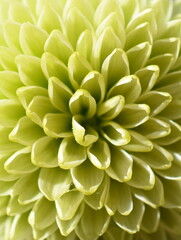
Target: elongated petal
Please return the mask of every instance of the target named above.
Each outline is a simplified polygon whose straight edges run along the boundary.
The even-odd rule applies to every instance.
[[[139,231],[140,227],[144,212],[145,208],[143,204],[138,200],[135,197],[134,200],[133,204],[134,206],[132,211],[128,216],[124,216],[117,212],[116,213],[113,218],[116,224],[124,230],[130,233],[131,234],[135,233]]]
[[[58,150],[60,145],[60,141],[47,136],[40,138],[33,144],[31,155],[31,159],[33,164],[39,167],[43,167],[52,168],[58,166]]]
[[[133,160],[131,156],[125,151],[124,150],[120,150],[117,148],[111,148],[111,163],[108,169],[106,169],[106,173],[112,178],[120,182],[124,182],[130,180],[132,175],[132,170]]]
[[[181,118],[181,110],[180,112],[181,105],[181,100],[179,99],[173,101],[166,107],[168,108],[166,108],[162,111],[161,116],[163,116],[167,118],[172,120],[176,120]]]
[[[150,207],[146,205],[145,208],[145,210],[141,225],[141,229],[148,233],[151,233],[156,231],[158,227],[160,219],[160,213],[158,209],[155,209]]]
[[[103,123],[101,127],[101,132],[104,137],[107,140],[112,144],[116,146],[120,146],[125,145],[130,142],[131,138],[129,132],[119,125],[118,123],[114,122],[105,122],[107,123]]]
[[[62,220],[69,220],[73,218],[76,213],[77,210],[83,199],[84,195],[80,192],[72,190],[66,193],[58,199],[55,201],[58,217]]]
[[[42,168],[38,179],[38,185],[40,189],[40,190],[48,200],[52,201],[57,199],[67,192],[69,189],[70,185],[72,181],[71,177],[68,171],[63,170],[59,168],[48,169],[46,168]]]
[[[17,67],[15,63],[15,57],[17,56],[18,52],[14,50],[1,46],[0,47],[0,63],[4,69],[4,70],[17,71]]]
[[[87,157],[86,150],[85,148],[77,143],[74,138],[70,137],[71,138],[64,138],[60,145],[59,151],[58,154],[58,162],[60,167],[64,169],[69,169],[75,167],[79,165],[85,161]]]
[[[87,160],[79,166],[76,167],[71,169],[71,174],[73,182],[77,189],[87,195],[94,193],[98,188],[102,181],[104,176],[104,174],[103,170],[100,170],[95,167]],[[88,172],[87,170],[88,168]]]

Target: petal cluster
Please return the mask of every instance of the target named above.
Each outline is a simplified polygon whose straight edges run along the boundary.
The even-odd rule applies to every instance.
[[[55,240],[59,239],[72,240],[150,240],[155,239],[176,240],[181,238],[181,102],[181,1],[161,0],[144,1],[140,0],[78,0],[52,0],[48,1],[38,0],[1,0],[0,7],[0,211],[0,239],[17,240]]]

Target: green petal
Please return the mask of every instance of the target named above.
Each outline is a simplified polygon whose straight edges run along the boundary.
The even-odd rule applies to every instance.
[[[165,179],[162,179],[162,181],[164,189],[164,194],[165,200],[164,207],[169,208],[176,208],[181,205],[181,181],[176,180],[174,181],[169,180]],[[175,193],[177,194],[172,194]]]
[[[72,119],[72,124],[74,139],[75,137],[76,142],[82,146],[86,147],[89,146],[98,140],[99,137],[97,132],[91,127],[89,126],[83,127],[81,124],[82,116],[78,115],[75,115]]]
[[[109,91],[107,97],[108,95],[108,98],[118,95],[123,95],[125,98],[126,103],[133,103],[139,96],[141,92],[141,86],[138,78],[134,75],[129,75],[131,76],[126,76],[119,80]]]
[[[58,166],[58,160],[57,155],[58,157],[58,151],[60,144],[60,140],[54,139],[50,137],[46,136],[44,137],[39,139],[33,144],[31,158],[33,164],[39,167],[42,167],[53,168]]]
[[[43,126],[43,120],[44,116],[48,113],[52,113],[57,112],[57,111],[51,103],[48,97],[42,96],[35,96],[31,101],[26,110],[26,113],[29,118],[34,122],[41,127]]]
[[[167,146],[171,144],[173,144],[181,139],[181,126],[175,122],[171,120],[166,120],[168,119],[163,118],[164,122],[168,123],[169,124],[171,129],[171,133],[169,135],[159,139],[155,140],[156,143],[163,146]]]
[[[23,108],[22,110],[22,106],[18,103],[12,100],[8,99],[2,99],[4,100],[0,100],[0,125],[6,127],[14,127],[18,120],[20,118],[25,114]]]
[[[47,81],[41,69],[40,63],[40,59],[39,58],[34,56],[18,55],[15,61],[17,65],[21,81],[26,85],[29,86],[33,85],[34,86],[41,86],[46,87],[47,85]],[[32,70],[33,68],[33,72]]]
[[[133,192],[135,196],[143,202],[147,204],[153,208],[157,208],[159,206],[163,205],[164,201],[164,192],[163,185],[159,178],[156,175],[155,178],[155,183],[152,189],[148,191],[149,190],[144,190],[136,188],[133,189]]]
[[[85,195],[84,198],[85,201],[87,205],[89,205],[92,209],[97,210],[101,209],[105,204],[105,203],[109,189],[110,185],[110,179],[106,173],[102,182],[98,188],[93,194],[89,195]]]
[[[180,98],[181,86],[181,81],[178,82],[174,83],[173,83],[162,87],[157,89],[157,91],[166,92],[170,94],[174,99]]]
[[[68,70],[66,65],[56,57],[50,53],[47,52],[43,54],[41,58],[41,67],[44,74],[47,79],[52,78],[50,77],[55,77],[59,79],[61,79],[62,82],[69,87],[70,87],[70,84],[68,76]]]
[[[92,51],[94,38],[95,38],[93,31],[89,29],[87,29],[81,33],[77,41],[76,47],[76,51],[81,53],[88,61],[91,61]]]
[[[73,115],[82,115],[86,117],[87,118],[91,118],[95,115],[96,111],[96,102],[95,100],[87,90],[82,89],[78,89],[73,95],[70,99],[69,103],[69,107],[72,114]]]
[[[133,164],[132,175],[131,179],[127,182],[127,184],[133,187],[146,190],[149,190],[153,188],[155,183],[155,176],[152,170],[149,165],[148,165],[143,161],[136,157],[133,157]],[[144,178],[144,182],[143,180]]]
[[[180,112],[181,106],[181,100],[179,99],[173,101],[166,107],[168,108],[166,108],[162,111],[161,116],[163,116],[171,120],[176,120],[181,118],[181,110]]]
[[[165,31],[163,35],[162,34],[162,38],[168,38],[173,37],[180,38],[181,20],[179,19],[174,19],[172,20],[171,20],[168,22],[167,23]]]
[[[59,138],[72,136],[72,131],[71,131],[72,126],[71,124],[72,120],[70,115],[69,114],[59,113],[61,114],[56,113],[54,114],[48,113],[50,114],[46,114],[43,120],[43,127],[44,131],[48,136],[56,138]]]
[[[79,206],[83,200],[84,195],[80,192],[72,190],[66,193],[58,199],[55,201],[57,213],[59,218],[62,220],[69,220],[73,218],[76,213],[77,209],[78,211]]]
[[[22,148],[23,146],[17,143],[11,142],[9,139],[9,135],[12,129],[6,128],[0,128],[0,153],[7,152],[13,152],[18,150]]]
[[[33,204],[32,203],[24,205],[23,205],[18,202],[18,198],[16,195],[15,197],[11,197],[7,207],[7,213],[9,216],[13,216],[18,215],[24,213],[28,211],[32,208]]]
[[[105,120],[111,120],[118,116],[118,115],[122,110],[124,106],[125,102],[124,97],[121,95],[117,95],[119,96],[115,96],[105,101],[98,106],[97,112],[97,116],[102,119]]]
[[[12,192],[13,185],[15,184],[15,181],[8,182],[4,182],[0,181],[0,196],[10,196],[10,195]]]
[[[62,27],[60,19],[58,13],[52,8],[48,6],[44,6],[38,19],[37,26],[45,30],[49,33],[55,29],[62,30]]]
[[[87,90],[93,97],[96,101],[98,104],[98,102],[102,102],[105,96],[106,88],[106,86],[105,81],[103,77],[99,72],[95,71],[91,71],[86,75],[81,84],[80,88],[83,89]]]
[[[19,76],[16,72],[6,71],[1,71],[0,74],[0,80],[1,78],[0,85],[0,89],[4,95],[8,98],[17,100],[16,91],[17,89],[23,85],[21,81],[20,80]]]
[[[58,154],[58,162],[60,167],[64,169],[69,169],[75,167],[79,165],[85,161],[87,157],[86,150],[83,146],[79,145],[74,139],[75,138],[64,138],[61,143],[60,146]]]
[[[3,47],[5,46],[0,46],[0,63],[4,70],[11,71],[17,71],[17,67],[15,63],[15,57],[17,56],[18,52],[9,48]]]
[[[87,160],[79,166],[76,167],[71,169],[71,174],[73,182],[76,188],[80,191],[87,195],[94,193],[98,188],[103,180],[104,174],[103,170],[98,169],[95,167]]]
[[[22,240],[28,237],[28,239],[31,239],[32,237],[32,230],[29,224],[28,225],[27,217],[28,219],[28,214],[24,214],[20,215],[19,214],[15,216],[13,220],[11,225],[11,229],[9,235],[10,235],[10,239],[17,239]]]
[[[86,17],[81,13],[79,9],[75,7],[75,8],[70,9],[67,14],[64,20],[65,25],[66,29],[66,33],[69,39],[69,40],[73,46],[74,47],[75,47],[78,39],[80,35],[84,30],[88,29],[92,29],[92,27],[90,23]]]
[[[25,116],[20,119],[15,127],[11,132],[9,135],[9,138],[11,141],[19,143],[23,145],[31,145],[38,139],[43,136],[44,136],[44,134],[41,128],[32,122],[28,117]]]
[[[57,78],[56,77],[52,77],[49,79],[49,83],[48,90],[51,103],[59,110],[62,112],[69,112],[69,108],[68,104],[71,97],[73,93],[72,92],[64,83]]]
[[[142,203],[138,200],[135,198],[134,197],[133,205],[133,209],[129,215],[127,216],[122,215],[118,212],[117,211],[113,218],[116,224],[121,228],[131,234],[135,233],[139,231],[145,208],[143,203]]]
[[[148,105],[144,104],[126,104],[123,109],[119,115],[117,116],[116,121],[124,127],[127,128],[133,128],[138,126],[142,124],[148,120],[149,118],[150,109]]]
[[[147,233],[152,233],[156,231],[158,227],[160,219],[160,213],[158,209],[155,209],[150,207],[146,205],[145,206],[145,210],[141,225],[141,229],[145,231]]]
[[[51,225],[41,230],[34,228],[34,227],[32,228],[33,236],[34,239],[41,239],[39,240],[47,239],[54,234],[57,229],[57,225],[55,221],[53,221],[55,222]]]
[[[152,168],[157,169],[167,169],[171,166],[173,159],[173,157],[171,153],[164,148],[161,147],[161,146],[154,144],[153,143],[153,148],[150,152],[144,153],[137,153],[133,155],[135,155],[141,159],[144,159],[145,163],[149,164]],[[159,161],[157,160],[158,158],[159,160]]]
[[[27,86],[29,87],[24,87],[18,88],[17,93],[17,95],[21,103],[26,110],[28,106],[32,100],[35,96],[48,96],[48,94],[47,89],[43,88],[44,87],[34,86]]]
[[[34,21],[34,17],[29,8],[23,4],[16,2],[14,2],[10,4],[8,14],[9,12],[9,18],[13,21],[20,23],[29,22],[33,23]]]
[[[76,227],[82,216],[84,209],[84,205],[85,204],[81,203],[77,210],[75,215],[69,220],[62,220],[58,218],[60,217],[56,217],[56,221],[61,234],[64,236],[68,236],[67,237],[66,239],[69,240],[69,238],[67,238],[71,235],[69,235]]]
[[[2,220],[2,216],[6,215],[7,207],[9,200],[9,196],[1,196],[0,199],[0,216]]]
[[[93,58],[93,64],[95,68],[95,69],[99,70],[101,65],[108,55],[112,53],[112,51],[116,48],[122,48],[122,44],[121,41],[115,33],[112,27],[106,27],[100,36],[97,40],[94,47]]]
[[[12,174],[27,174],[33,172],[38,168],[32,164],[31,161],[31,148],[29,147],[22,149],[21,150],[16,152],[10,156],[7,160],[4,165],[5,170],[9,173]]]
[[[78,89],[81,83],[87,74],[92,70],[92,66],[90,64],[84,57],[81,53],[77,52],[74,52],[70,57],[68,63],[68,72],[70,81],[72,85],[75,90]]]
[[[172,164],[170,168],[161,170],[156,170],[157,173],[164,178],[170,180],[181,180],[180,169],[181,163],[181,159],[180,155],[175,153],[173,156],[174,158],[172,162]]]
[[[147,43],[152,44],[153,40],[153,37],[151,33],[150,26],[148,22],[143,22],[137,26],[129,32],[126,38],[125,50],[129,49],[135,46],[144,42],[149,42]]]
[[[96,211],[87,206],[86,205],[84,212],[78,225],[76,229],[75,230],[77,235],[81,240],[85,239],[87,240],[98,239],[98,237],[102,235],[106,230],[110,221],[110,218],[106,211],[104,209],[98,210],[96,210]]]
[[[132,48],[127,51],[127,55],[129,62],[130,67],[130,71],[132,74],[134,73],[141,68],[146,64],[150,56],[151,52],[151,46],[148,42],[144,42],[140,44],[139,44]]]
[[[25,55],[31,55],[35,56],[40,57],[44,51],[43,49],[44,47],[45,42],[48,36],[47,32],[29,23],[24,23],[21,25],[20,34],[20,44],[23,51]]]
[[[145,22],[148,22],[150,27],[151,32],[153,36],[154,37],[157,32],[157,25],[155,17],[154,12],[151,8],[148,8],[138,14],[132,19],[131,20],[128,25],[126,29],[126,31],[127,33],[134,29],[139,25]]]
[[[123,128],[117,123],[115,122],[110,122],[112,121],[108,122],[102,123],[101,128],[101,133],[105,139],[109,141],[112,144],[116,146],[120,146],[125,145],[130,142],[131,138],[129,132]]]
[[[53,30],[46,41],[44,48],[44,51],[47,52],[48,52],[55,56],[64,63],[67,64],[69,58],[73,51],[73,49],[72,47],[63,33],[62,33],[58,30]]]
[[[101,1],[99,5],[96,10],[94,18],[95,25],[98,26],[100,25],[103,20],[113,12],[117,12],[116,13],[120,21],[123,25],[124,27],[124,15],[121,6],[116,1],[112,0],[107,0],[105,1]]]
[[[37,182],[38,180],[38,176],[39,172],[33,172],[35,173],[30,173],[30,174],[20,178],[19,179],[14,185],[12,191],[12,195],[13,197],[17,197],[17,201],[22,205],[26,205],[31,203],[39,199],[42,195],[40,191],[39,190]]]
[[[147,65],[156,65],[158,66],[160,70],[159,79],[165,75],[167,74],[167,73],[170,69],[172,67],[174,58],[172,54],[164,54],[157,56],[149,59],[147,63]]]
[[[125,52],[121,49],[117,48],[106,58],[102,65],[102,73],[108,86],[108,88],[112,87],[115,84],[123,77],[124,77],[130,74],[129,68],[129,64],[127,56]]]
[[[171,131],[170,126],[170,125],[162,120],[161,120],[157,118],[152,118],[150,117],[146,122],[136,128],[136,131],[150,139],[158,139],[166,136],[170,134]]]
[[[159,76],[159,67],[156,65],[150,65],[146,67],[138,70],[135,74],[139,79],[140,81],[142,92],[143,93],[147,92],[152,89],[156,82]]]
[[[132,175],[132,170],[133,160],[131,156],[125,151],[117,148],[111,148],[111,163],[108,169],[106,169],[106,173],[112,178],[120,182],[124,182],[130,180]]]
[[[109,192],[105,203],[105,207],[109,215],[113,216],[116,212],[117,211],[122,215],[129,215],[133,209],[133,204],[131,192],[129,187],[125,184],[117,183],[119,182],[115,181],[111,180],[111,182]]]
[[[148,152],[152,150],[153,149],[153,145],[151,141],[150,141],[142,135],[134,131],[130,130],[129,129],[129,133],[131,136],[131,141],[126,145],[122,146],[122,148],[128,151],[135,152]]]
[[[109,167],[111,160],[111,156],[109,146],[106,142],[100,139],[98,139],[98,141],[94,143],[93,144],[90,148],[89,147],[87,153],[90,160],[94,166],[100,169],[105,169]]]
[[[47,199],[51,201],[58,199],[60,197],[69,190],[70,185],[72,181],[72,180],[68,171],[63,170],[59,168],[55,168],[51,169],[42,168],[38,179],[38,185],[40,190]]]
[[[20,51],[21,49],[19,41],[19,37],[20,27],[21,25],[17,23],[10,21],[6,21],[4,24],[4,36],[7,44],[10,48]]]
[[[150,115],[153,116],[157,115],[158,114],[164,109],[165,109],[170,102],[171,102],[172,98],[170,94],[165,91],[161,92],[157,91],[151,91],[141,96],[138,100],[139,102],[143,102],[149,106],[151,110]]]
[[[55,219],[56,212],[55,208],[54,203],[50,201],[43,197],[44,198],[42,198],[36,202],[29,216],[29,218],[28,220],[31,226],[35,227],[38,230],[42,230],[48,227],[54,223]]]
[[[125,43],[125,37],[124,24],[122,20],[121,22],[121,20],[117,13],[115,12],[110,13],[102,22],[101,22],[96,31],[96,35],[99,36],[100,36],[102,32],[103,32],[106,27],[112,27],[114,32],[119,38],[121,40],[123,47]]]

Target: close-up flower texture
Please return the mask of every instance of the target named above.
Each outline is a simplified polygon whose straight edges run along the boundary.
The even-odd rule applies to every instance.
[[[150,240],[181,240],[181,0],[11,0],[0,0],[0,240]]]

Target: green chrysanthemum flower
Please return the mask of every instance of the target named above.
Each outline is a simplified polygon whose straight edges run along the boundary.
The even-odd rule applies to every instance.
[[[166,240],[180,240],[181,234],[181,77],[181,1],[160,0],[18,0],[0,0],[0,137],[0,240],[30,240],[34,239],[61,240],[151,240],[155,239]]]

